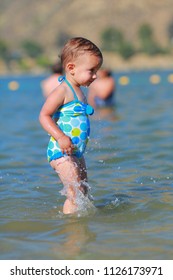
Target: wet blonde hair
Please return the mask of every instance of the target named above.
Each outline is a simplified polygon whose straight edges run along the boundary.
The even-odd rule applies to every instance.
[[[61,57],[61,62],[64,70],[68,62],[72,61],[78,57],[86,52],[87,52],[100,58],[101,63],[102,65],[103,58],[102,54],[99,48],[93,43],[89,40],[81,37],[76,37],[71,39],[67,42],[62,50]]]

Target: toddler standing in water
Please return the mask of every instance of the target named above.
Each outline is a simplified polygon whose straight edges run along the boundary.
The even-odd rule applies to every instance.
[[[68,214],[76,212],[79,208],[77,196],[82,193],[83,197],[88,194],[87,179],[87,174],[85,162],[83,155],[88,141],[90,130],[90,126],[88,116],[94,113],[93,108],[88,104],[80,86],[88,86],[97,78],[96,74],[99,68],[101,67],[103,59],[102,54],[98,47],[90,41],[81,37],[76,37],[68,41],[62,50],[61,61],[66,76],[61,78],[61,83],[48,97],[40,112],[40,122],[44,129],[51,135],[47,151],[48,160],[57,173],[64,186],[64,194],[67,196],[63,208],[63,213]],[[59,120],[55,123],[53,119],[53,116]]]

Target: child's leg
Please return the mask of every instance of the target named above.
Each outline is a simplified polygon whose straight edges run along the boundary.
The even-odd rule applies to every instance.
[[[77,209],[77,204],[76,199],[77,193],[80,189],[84,194],[87,194],[87,187],[85,183],[86,181],[87,183],[87,176],[86,167],[85,163],[84,158],[79,159],[73,156],[69,156],[67,157],[55,160],[51,162],[51,165],[55,170],[58,174],[66,190],[67,199],[66,200],[63,207],[63,213],[66,214],[74,213]]]

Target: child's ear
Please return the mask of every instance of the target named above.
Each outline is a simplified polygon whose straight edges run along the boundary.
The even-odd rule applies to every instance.
[[[72,74],[74,74],[74,70],[75,66],[73,63],[68,63],[67,66],[68,71]]]

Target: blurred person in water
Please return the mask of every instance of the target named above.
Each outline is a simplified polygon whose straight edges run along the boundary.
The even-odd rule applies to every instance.
[[[48,96],[60,83],[58,80],[58,79],[63,73],[63,68],[60,61],[57,61],[56,63],[51,66],[51,70],[52,74],[47,78],[41,82],[41,86],[44,97],[47,98]]]
[[[95,108],[99,108],[110,107],[114,106],[114,97],[116,89],[115,81],[112,75],[111,71],[105,68],[100,68],[97,74],[97,79],[89,86],[88,93],[88,100],[89,104]]]
[[[101,66],[103,59],[102,54],[98,47],[93,43],[91,41],[81,37],[77,37],[69,40],[65,45],[61,54],[61,62],[65,73],[65,77],[60,77],[60,85],[53,90],[46,100],[41,110],[39,118],[40,122],[43,127],[51,137],[48,145],[47,152],[48,161],[58,175],[64,186],[63,191],[60,193],[66,196],[63,208],[63,214],[71,214],[76,212],[81,209],[81,205],[88,196],[89,188],[87,176],[87,171],[84,156],[85,148],[86,148],[90,133],[90,128],[89,115],[94,114],[94,109],[88,104],[85,96],[80,86],[89,86],[97,77],[97,72]],[[53,121],[53,117],[57,117],[57,122]]]

